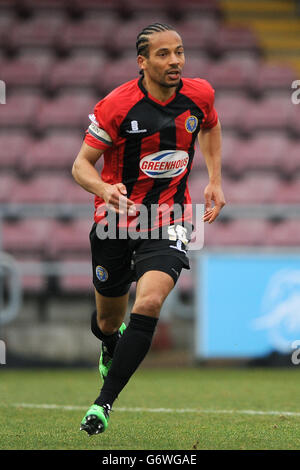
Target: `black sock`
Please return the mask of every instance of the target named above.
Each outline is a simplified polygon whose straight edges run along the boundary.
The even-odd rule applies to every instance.
[[[98,325],[97,320],[97,313],[98,312],[94,311],[91,317],[91,330],[96,337],[103,342],[107,349],[110,356],[113,356],[116,345],[119,339],[120,335],[118,330],[114,333],[111,335],[107,335],[103,334]]]
[[[101,405],[108,404],[111,406],[121,391],[127,383],[146,355],[151,345],[152,339],[158,319],[144,315],[131,313],[129,325],[118,342],[114,354],[112,364],[100,393],[100,396],[95,400],[95,404]]]

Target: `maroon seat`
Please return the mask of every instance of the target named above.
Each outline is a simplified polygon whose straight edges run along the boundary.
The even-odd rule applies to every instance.
[[[9,60],[2,62],[1,69],[1,77],[5,82],[11,86],[22,86],[26,85],[35,86],[41,86],[47,73],[48,69],[48,64],[43,65],[30,58],[19,58],[17,59]]]
[[[279,223],[273,224],[270,228],[268,236],[269,240],[269,245],[282,246],[293,246],[298,247],[300,244],[300,220],[298,219],[292,220],[288,219]]]
[[[300,176],[297,177],[291,181],[282,181],[280,188],[274,199],[274,203],[295,204],[299,205],[300,203]]]
[[[47,78],[47,85],[50,89],[55,90],[63,87],[78,86],[83,86],[88,87],[98,82],[101,76],[99,71],[103,69],[105,65],[101,58],[87,56],[88,57],[77,57],[66,60],[61,60],[56,62],[50,72]]]
[[[18,179],[15,175],[14,173],[9,172],[1,171],[0,176],[0,203],[5,203],[10,202],[13,192],[15,189],[18,183]]]
[[[61,132],[54,133],[42,139],[34,140],[31,143],[24,152],[21,162],[21,167],[24,172],[29,173],[43,169],[65,169],[70,173],[74,161],[79,151],[82,144],[82,136],[78,133],[67,131],[63,133]]]
[[[260,133],[252,138],[243,140],[237,141],[231,154],[228,158],[228,162],[233,172],[240,174],[250,169],[253,170],[261,168],[280,170],[283,162],[286,158],[286,154],[288,149],[288,139],[283,135],[279,133]]]
[[[77,219],[68,223],[58,222],[54,222],[53,231],[53,236],[50,241],[49,253],[55,258],[67,255],[67,254],[86,255],[90,253],[89,233],[92,226],[92,220],[88,219]]]
[[[18,170],[21,162],[26,151],[30,144],[31,140],[27,133],[20,131],[16,134],[15,132],[11,131],[12,132],[6,131],[8,132],[0,132],[0,168],[15,168],[15,170]]]
[[[38,94],[27,92],[21,93],[15,93],[12,95],[8,95],[5,106],[0,106],[0,126],[4,128],[21,127],[32,127],[33,122],[41,100],[40,96]]]
[[[31,255],[24,256],[23,253],[14,253],[16,261],[21,273],[21,282],[22,290],[27,293],[32,293],[37,294],[45,292],[47,288],[47,281],[46,277],[43,273],[41,268],[43,260],[42,257],[34,253]]]
[[[64,191],[66,177],[59,175],[60,176],[47,174],[45,175],[39,175],[26,180],[19,181],[11,195],[10,201],[17,204],[30,203],[42,204],[47,203],[55,203],[63,201],[65,196]]]
[[[299,102],[300,98],[300,94],[298,91],[297,98],[298,104],[293,104],[292,107],[290,114],[289,112],[288,122],[288,126],[291,131],[298,137],[300,136],[300,104]],[[298,89],[299,91],[299,86]]]
[[[37,113],[36,112],[34,123],[37,129],[41,130],[52,129],[60,130],[63,128],[76,128],[84,130],[89,125],[88,115],[93,111],[95,104],[100,100],[89,93],[68,93],[51,100],[47,100],[43,101]]]
[[[52,231],[51,227],[52,221],[46,218],[42,219],[35,219],[28,218],[12,222],[4,221],[2,227],[2,237],[3,249],[8,252],[25,254],[28,253],[46,253],[48,248],[49,240],[52,235]]]
[[[252,132],[256,130],[266,129],[279,130],[281,131],[287,129],[289,117],[292,111],[292,104],[289,96],[278,96],[276,97],[266,98],[259,101],[252,101],[241,117],[241,126],[245,132]]]
[[[221,27],[218,31],[213,44],[214,49],[221,53],[224,53],[228,51],[255,51],[258,47],[257,39],[253,31],[246,28],[234,27]]]
[[[295,72],[292,68],[285,65],[279,65],[275,64],[263,63],[258,68],[255,73],[251,77],[251,88],[258,92],[267,92],[271,90],[286,90],[290,88],[292,81],[296,79]]]
[[[64,27],[65,21],[65,17],[55,10],[54,14],[37,15],[31,19],[21,22],[16,23],[12,29],[9,36],[10,44],[16,47],[23,46],[54,46]]]
[[[217,89],[226,89],[235,90],[239,89],[243,90],[249,86],[251,74],[255,71],[250,71],[249,68],[244,66],[243,63],[233,63],[229,61],[217,61],[208,69],[207,74],[207,78],[210,83]]]
[[[212,225],[205,224],[204,246],[243,246],[264,245],[268,245],[268,240],[269,222],[263,219],[237,219],[226,223],[215,221]]]
[[[258,172],[247,175],[237,181],[227,178],[223,178],[223,188],[226,200],[228,204],[234,203],[239,204],[250,204],[273,203],[276,197],[280,187],[281,181],[279,177],[270,173],[262,173]]]
[[[240,93],[241,94],[221,94],[216,96],[215,103],[215,107],[218,113],[222,126],[226,129],[231,129],[238,132],[241,128],[241,120],[244,114],[252,102],[244,94]]]
[[[289,146],[283,159],[282,160],[282,169],[286,172],[290,174],[294,174],[295,171],[299,171],[300,169],[300,142],[297,140],[296,142],[292,141],[290,141]]]
[[[73,50],[77,48],[105,48],[109,43],[111,36],[111,32],[115,29],[117,29],[115,20],[110,14],[95,18],[88,18],[72,23],[67,23],[59,38],[59,46],[67,50]]]
[[[108,63],[105,69],[101,78],[101,86],[104,92],[108,92],[126,82],[135,79],[139,77],[139,69],[135,58],[129,57],[130,58],[125,58],[115,61]]]
[[[70,180],[66,181],[65,188],[65,194],[63,202],[65,203],[72,204],[90,204],[90,205],[92,211],[95,196],[91,193],[85,190],[77,184],[74,180],[70,179]]]

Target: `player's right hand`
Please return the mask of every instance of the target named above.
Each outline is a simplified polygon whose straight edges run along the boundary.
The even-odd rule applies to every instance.
[[[129,215],[135,215],[136,211],[135,203],[131,200],[126,197],[127,193],[126,186],[122,183],[118,183],[113,185],[107,184],[105,186],[102,197],[104,200],[108,208],[120,214],[124,214],[128,212]]]

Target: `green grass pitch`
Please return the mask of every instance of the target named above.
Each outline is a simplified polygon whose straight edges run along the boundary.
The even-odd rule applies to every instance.
[[[300,369],[296,367],[292,369],[209,369],[205,368],[177,369],[139,369],[115,403],[107,431],[100,435],[89,437],[78,429],[86,410],[98,394],[100,383],[97,370],[10,370],[1,365],[0,376],[0,449],[43,449],[143,450],[262,449],[300,449],[300,405],[299,401]]]

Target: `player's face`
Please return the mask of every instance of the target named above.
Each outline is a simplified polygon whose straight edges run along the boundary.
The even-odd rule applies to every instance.
[[[176,31],[165,31],[164,32],[154,33],[149,36],[149,58],[144,58],[142,67],[147,78],[159,85],[163,87],[175,87],[179,85],[182,70],[185,61],[182,40]]]

